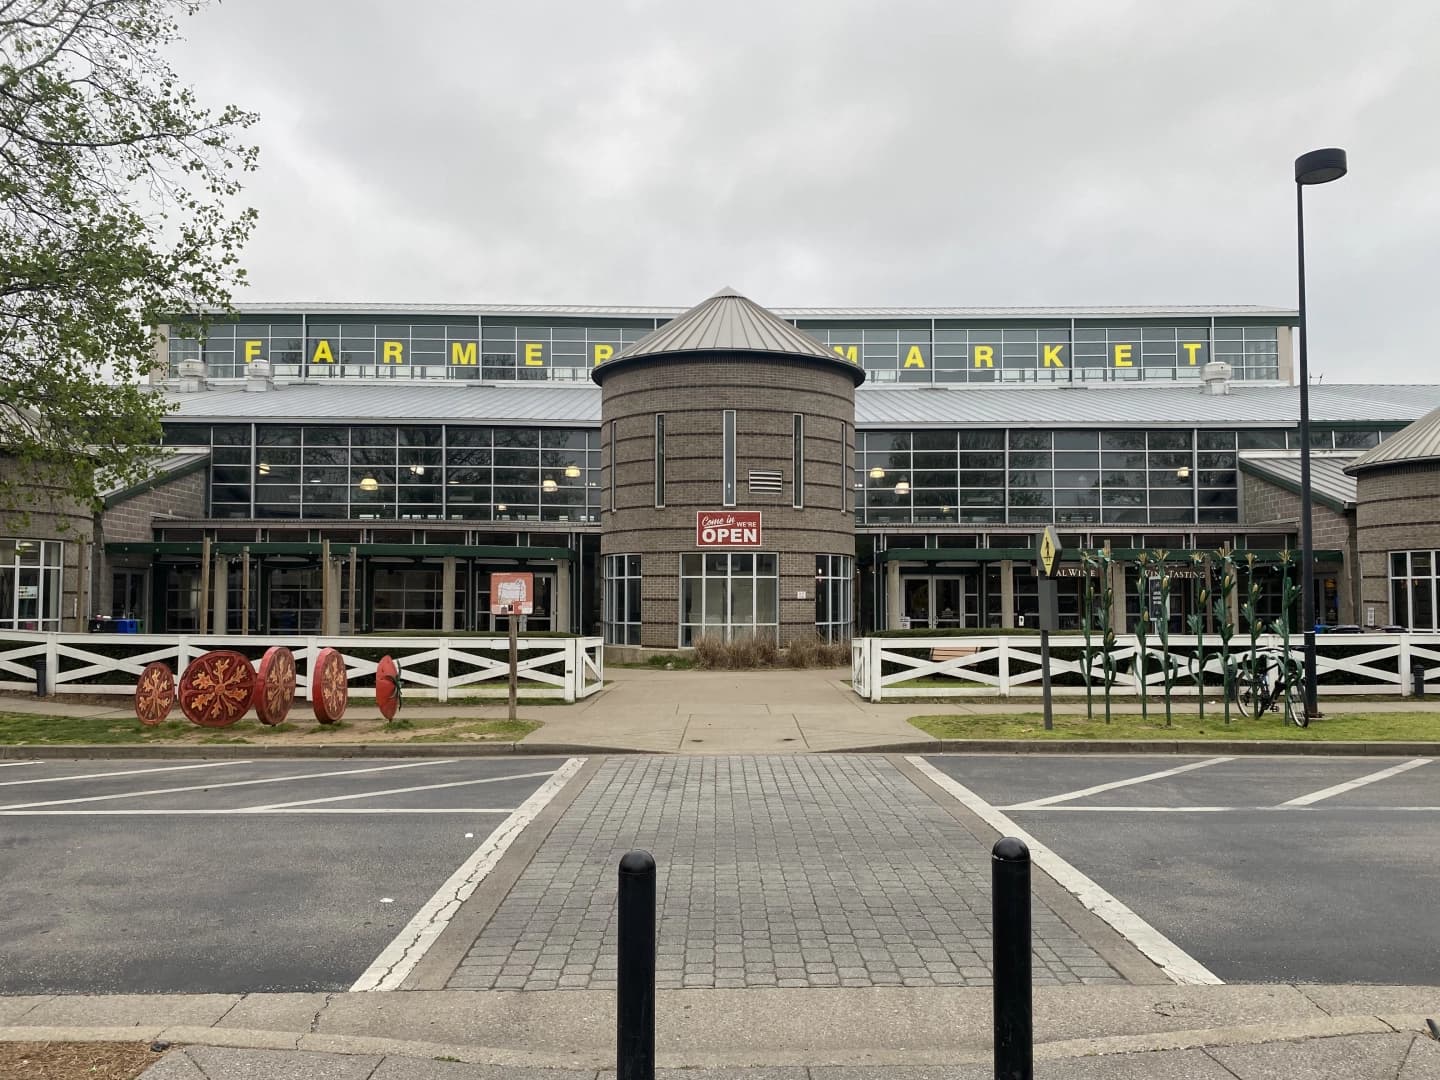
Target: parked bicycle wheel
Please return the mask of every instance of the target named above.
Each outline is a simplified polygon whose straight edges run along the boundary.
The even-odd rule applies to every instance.
[[[1257,681],[1248,665],[1242,664],[1236,668],[1232,681],[1233,699],[1243,715],[1257,717],[1264,708],[1264,675]]]
[[[1302,728],[1307,727],[1309,719],[1305,708],[1303,674],[1301,666],[1292,661],[1286,664],[1284,695],[1284,708],[1286,721]]]

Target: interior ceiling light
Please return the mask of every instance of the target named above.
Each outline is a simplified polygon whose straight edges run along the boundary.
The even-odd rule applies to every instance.
[[[366,492],[374,492],[378,490],[379,485],[377,479],[372,475],[366,474],[359,483],[359,490]]]
[[[554,493],[558,488],[557,482],[551,478],[545,478],[542,483],[542,490],[547,493]]]
[[[581,471],[578,465],[572,463],[567,465],[564,471],[564,475],[568,478],[573,479],[580,477]]]
[[[896,495],[904,495],[910,493],[910,485],[907,480],[903,479],[895,484],[894,491]]]
[[[883,479],[885,475],[884,469],[878,465],[871,468],[869,475],[871,479],[878,480]]]
[[[263,476],[270,474],[270,465],[266,462],[261,461],[258,465],[258,473]]]

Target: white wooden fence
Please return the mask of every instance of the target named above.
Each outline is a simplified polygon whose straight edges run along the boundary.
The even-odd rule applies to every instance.
[[[296,663],[297,697],[309,698],[309,666],[320,650],[331,646],[345,658],[351,697],[374,697],[374,676],[379,659],[388,653],[400,666],[403,692],[409,698],[433,698],[443,702],[465,697],[504,699],[508,693],[508,637],[287,637],[171,635],[75,634],[4,632],[0,634],[0,690],[36,691],[36,663],[43,661],[50,693],[61,695],[96,694],[132,694],[140,672],[150,661],[167,661],[178,678],[191,660],[212,649],[235,649],[257,661],[267,647],[280,644],[292,650]],[[518,676],[520,696],[574,701],[592,695],[603,687],[603,638],[521,637],[518,641]]]
[[[1037,697],[1043,694],[1039,636],[938,636],[863,638],[852,641],[852,684],[855,692],[870,701],[901,698]],[[1440,692],[1440,634],[1321,635],[1317,636],[1317,687],[1320,695],[1411,695],[1413,666],[1422,664],[1430,673],[1429,686]],[[1081,634],[1050,635],[1052,690],[1056,696],[1084,696],[1085,640]],[[1169,642],[1171,693],[1176,696],[1196,696],[1195,668],[1202,638],[1174,635]],[[1140,651],[1137,637],[1129,635],[1118,638],[1110,656],[1115,666],[1111,694],[1139,696],[1142,688],[1135,660]],[[1162,694],[1166,679],[1164,651],[1157,637],[1146,638],[1144,688],[1147,693]],[[1203,638],[1205,693],[1223,693],[1224,678],[1220,637]],[[1095,694],[1104,693],[1105,661],[1098,634],[1091,641],[1090,675]],[[1230,665],[1247,664],[1251,649],[1248,635],[1237,634],[1230,642]],[[1263,635],[1258,642],[1259,649],[1280,648],[1279,636]],[[1303,658],[1301,636],[1290,638],[1291,657]]]

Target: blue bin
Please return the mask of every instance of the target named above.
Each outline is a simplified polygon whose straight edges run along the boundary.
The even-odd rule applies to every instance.
[[[113,632],[121,634],[138,634],[138,620],[133,618],[123,618],[114,620]]]

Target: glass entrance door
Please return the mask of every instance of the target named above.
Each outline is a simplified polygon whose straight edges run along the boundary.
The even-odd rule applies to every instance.
[[[964,579],[958,577],[938,577],[933,579],[934,601],[932,608],[934,615],[932,626],[938,630],[963,628],[965,624],[965,600]]]
[[[953,630],[976,625],[977,600],[976,589],[976,577],[973,573],[952,575],[912,577],[903,579],[902,615],[908,618],[911,629]]]

